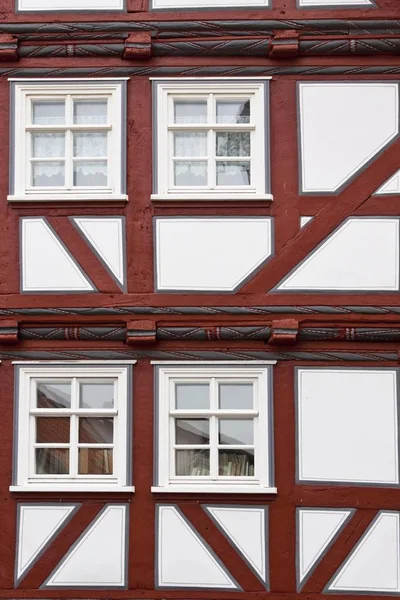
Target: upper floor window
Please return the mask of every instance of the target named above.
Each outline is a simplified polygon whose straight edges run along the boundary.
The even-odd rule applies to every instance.
[[[62,10],[67,11],[73,11],[77,10],[81,11],[88,10],[94,10],[98,11],[109,10],[123,10],[125,6],[125,0],[17,0],[17,9],[20,11],[58,11]]]
[[[150,0],[152,4],[151,5],[153,9],[173,9],[180,8],[178,9],[197,8],[215,8],[220,7],[239,8],[266,7],[270,6],[270,0]]]
[[[106,364],[102,365],[42,365],[21,366],[17,368],[17,396],[16,427],[17,437],[14,470],[14,490],[43,491],[105,490],[128,489],[129,481],[130,416],[128,392],[129,374],[127,366]]]
[[[267,82],[263,80],[238,80],[209,79],[194,82],[186,80],[154,81],[154,106],[156,114],[154,145],[154,199],[167,199],[171,197],[181,199],[270,199],[268,176],[268,107]]]
[[[12,129],[13,159],[11,163],[10,200],[103,199],[124,199],[125,171],[124,165],[125,151],[124,105],[125,87],[123,82],[102,80],[92,81],[75,80],[56,82],[30,81],[12,83],[13,100]]]
[[[271,419],[271,380],[270,367],[262,365],[177,365],[161,365],[157,367],[156,412],[158,420],[155,433],[158,447],[155,486],[152,491],[191,492],[273,492],[272,453],[272,441],[270,433]]]

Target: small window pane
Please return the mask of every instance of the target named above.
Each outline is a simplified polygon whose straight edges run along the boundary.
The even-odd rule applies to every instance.
[[[37,408],[63,409],[71,407],[71,383],[43,382],[37,382],[37,402],[36,404]]]
[[[36,474],[69,474],[69,449],[41,448],[36,448],[35,454],[36,462]]]
[[[92,187],[107,186],[107,161],[80,161],[74,163],[74,186],[80,187],[84,187],[88,186]]]
[[[47,126],[64,125],[65,123],[65,101],[34,101],[32,104],[32,124],[37,125]]]
[[[114,383],[102,382],[98,383],[86,382],[80,382],[80,400],[79,404],[80,408],[93,409],[114,409]]]
[[[225,100],[217,101],[216,109],[217,115],[217,123],[237,124],[250,123],[250,101]]]
[[[74,157],[107,157],[107,133],[103,132],[81,132],[73,134]]]
[[[217,186],[241,186],[250,185],[250,162],[246,161],[247,162],[217,162]]]
[[[207,122],[207,102],[199,100],[198,101],[194,101],[174,100],[174,120],[176,124],[201,124]]]
[[[69,443],[70,439],[70,419],[67,417],[36,417],[36,443]]]
[[[176,450],[176,476],[206,476],[210,475],[210,455],[209,450]]]
[[[254,450],[219,450],[219,476],[254,476]]]
[[[210,397],[209,384],[176,384],[175,388],[176,390],[176,409],[180,410],[189,409],[208,409],[210,406]]]
[[[219,409],[253,409],[253,384],[242,384],[219,384]]]
[[[100,125],[107,124],[107,100],[94,100],[78,100],[74,101],[73,116],[73,120],[74,124],[85,125]]]
[[[250,157],[250,132],[217,132],[216,143],[216,152],[217,156],[232,157],[240,156]]]
[[[84,475],[113,475],[113,449],[85,448],[79,448],[79,466],[78,473]]]
[[[92,444],[109,443],[113,443],[113,428],[114,422],[113,418],[79,418],[79,443]]]
[[[207,155],[207,133],[188,132],[183,133],[174,133],[174,155],[178,157],[195,157],[200,156],[202,157]]]
[[[32,181],[33,187],[59,187],[65,185],[65,166],[64,162],[39,162],[32,163]]]
[[[219,444],[236,445],[253,445],[254,441],[254,423],[253,419],[219,419]]]
[[[65,135],[62,133],[34,133],[32,136],[32,155],[36,158],[52,158],[54,157],[59,158],[65,156]]]
[[[176,444],[193,444],[191,445],[205,444],[209,444],[209,421],[206,419],[176,419]]]
[[[188,161],[177,161],[174,163],[175,175],[175,186],[186,186],[190,187],[197,186],[207,186],[207,162],[203,161],[192,162]]]

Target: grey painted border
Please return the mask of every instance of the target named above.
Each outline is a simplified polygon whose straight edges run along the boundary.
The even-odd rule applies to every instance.
[[[234,216],[230,215],[226,216],[217,215],[211,216],[198,215],[176,216],[162,216],[158,215],[153,217],[153,252],[154,274],[154,289],[155,293],[164,294],[196,294],[209,295],[214,294],[231,295],[236,293],[259,272],[263,269],[268,262],[275,256],[275,218],[269,215],[263,216]],[[224,220],[228,219],[231,220],[270,220],[271,248],[271,253],[255,268],[251,272],[238,282],[236,286],[231,290],[199,290],[170,288],[161,290],[158,286],[158,271],[157,250],[158,246],[157,227],[157,221],[162,220],[186,220],[191,220],[195,219]]]
[[[338,80],[332,81],[322,80],[317,82],[311,81],[296,81],[296,88],[297,117],[298,151],[298,187],[300,196],[320,196],[333,197],[338,196],[357,178],[366,170],[395,142],[400,138],[400,85],[398,80],[361,80],[355,79],[353,80]],[[300,101],[300,86],[305,83],[318,85],[329,84],[353,84],[357,83],[368,84],[396,84],[398,89],[398,132],[387,144],[376,153],[364,164],[360,167],[349,177],[334,191],[304,191],[303,183],[302,164],[303,166],[302,145],[301,143],[302,139]],[[370,8],[374,8],[372,5]]]
[[[99,260],[109,275],[123,292],[127,292],[127,262],[126,239],[126,219],[125,215],[117,215],[99,216],[84,215],[80,216],[69,216],[68,219],[80,236],[88,246],[90,250]],[[123,285],[118,279],[86,235],[83,232],[76,221],[76,219],[107,220],[111,218],[114,219],[119,219],[121,223],[122,244],[121,248],[123,265]]]
[[[270,591],[269,555],[270,551],[269,544],[269,509],[268,505],[259,505],[223,504],[200,504],[203,510],[235,550],[241,557],[248,567],[257,578],[260,581],[267,591]],[[265,554],[265,569],[266,577],[264,581],[259,574],[249,561],[241,550],[238,545],[235,544],[232,538],[224,528],[220,524],[209,509],[213,508],[227,508],[262,509],[264,512],[264,516]]]
[[[326,585],[322,593],[325,594],[348,595],[352,595],[356,596],[360,595],[365,596],[392,596],[399,597],[399,592],[367,591],[362,590],[362,591],[357,590],[353,591],[340,590],[329,590],[330,587],[335,579],[357,551],[364,539],[371,531],[373,527],[381,516],[383,514],[387,514],[389,513],[399,515],[399,511],[391,510],[381,509],[371,523],[367,529],[350,552]]]
[[[9,191],[10,195],[14,194],[15,190],[15,162],[16,158],[15,151],[15,142],[16,130],[15,126],[16,116],[15,95],[16,83],[14,82],[10,82],[9,103],[10,101],[9,110],[10,115],[9,134]]]
[[[315,366],[294,366],[294,394],[295,416],[295,451],[296,457],[295,480],[296,485],[328,486],[365,487],[375,488],[400,489],[400,432],[399,428],[400,418],[400,390],[399,386],[400,378],[400,367],[373,366],[357,366],[353,367],[349,366]],[[300,452],[299,435],[300,431],[299,412],[299,370],[316,370],[333,371],[337,370],[344,371],[395,371],[396,377],[396,392],[397,400],[396,404],[397,418],[397,451],[398,471],[399,483],[350,481],[336,480],[316,480],[300,479]]]
[[[19,7],[19,0],[15,0],[15,14],[27,14],[28,18],[32,18],[32,14],[43,13],[60,13],[58,12],[67,13],[78,13],[80,14],[96,12],[97,13],[118,13],[127,12],[127,6],[126,4],[127,0],[123,0],[123,9],[95,9],[91,8],[79,9],[42,9],[20,10]]]
[[[155,533],[155,590],[172,590],[170,589],[186,591],[197,590],[201,591],[206,590],[223,590],[229,593],[240,592],[244,591],[240,585],[232,575],[215,552],[183,513],[177,504],[171,503],[157,503],[155,506],[156,513],[155,526],[156,526]],[[160,539],[159,531],[160,519],[159,515],[161,506],[162,507],[174,508],[198,540],[208,551],[224,572],[229,579],[236,585],[236,589],[214,586],[210,587],[196,586],[183,587],[174,585],[168,586],[161,586],[159,583],[159,551],[160,547],[159,543]]]
[[[268,464],[269,472],[269,486],[273,487],[275,482],[274,425],[274,406],[273,383],[273,365],[261,365],[258,363],[258,366],[266,370],[268,374],[267,387],[268,399],[267,397],[268,409],[268,417],[267,428],[269,443],[268,442],[269,458]],[[154,453],[153,468],[153,476],[154,486],[158,486],[160,478],[159,475],[159,433],[160,425],[159,420],[160,416],[159,412],[159,378],[162,365],[155,365],[154,372],[154,406],[153,429],[153,449]],[[238,368],[254,368],[257,364],[256,358],[253,364],[227,364],[213,365],[217,368],[230,369],[234,370]],[[209,370],[213,368],[212,364],[204,365],[199,360],[199,364],[193,365],[193,363],[187,365],[188,371],[194,368],[199,369]],[[170,362],[166,367],[174,367],[174,363]],[[181,367],[186,365],[175,363]],[[226,492],[213,492],[223,494]],[[250,488],[248,494],[252,493]],[[182,357],[181,355],[177,360]]]
[[[375,294],[379,295],[390,294],[394,294],[400,291],[400,217],[389,215],[373,215],[369,216],[361,215],[349,215],[327,236],[322,240],[309,252],[305,258],[295,265],[268,293],[279,293],[292,295],[299,294],[337,295],[353,293],[360,294]],[[399,274],[398,272],[399,281],[397,290],[372,290],[348,288],[338,290],[334,290],[327,288],[319,288],[311,289],[307,288],[285,289],[280,289],[280,286],[286,282],[302,265],[321,249],[324,244],[327,243],[349,220],[397,220],[399,223],[399,238],[398,242],[399,246]]]
[[[311,5],[307,6],[301,5],[301,0],[296,0],[296,7],[301,10],[323,10],[346,9],[361,10],[373,8],[379,8],[374,0],[369,0],[369,5],[351,4],[344,5],[335,3],[334,0],[328,5]]]
[[[56,538],[64,529],[75,515],[82,505],[82,503],[72,503],[68,502],[64,503],[48,502],[29,502],[25,503],[17,503],[16,535],[15,561],[14,572],[14,587],[17,588],[21,582],[47,550]],[[29,565],[24,569],[19,577],[17,573],[18,568],[17,560],[19,549],[19,544],[20,540],[19,535],[19,531],[21,516],[21,508],[26,506],[57,507],[73,507],[73,509],[70,513],[57,528]]]
[[[158,89],[160,85],[166,84],[170,80],[166,79],[164,80],[152,81],[152,109],[153,131],[152,135],[153,185],[153,194],[157,194],[159,189],[158,182],[158,137],[159,133],[158,128],[158,102],[160,101]],[[270,79],[258,82],[264,86],[263,87],[265,101],[264,118],[264,137],[265,159],[265,194],[271,193],[271,160],[270,139],[271,135],[270,118]],[[228,77],[223,80],[223,83],[234,84],[236,80],[232,77]],[[201,194],[201,190],[193,190],[193,199],[185,202],[197,201],[196,192]],[[208,87],[214,83],[206,80],[203,86]],[[229,196],[229,191],[225,194],[221,194],[221,200]],[[241,80],[241,83],[249,83],[253,80],[245,81]],[[174,200],[174,193],[171,193],[171,200]],[[200,77],[196,83],[202,82]],[[156,9],[160,11],[166,9]],[[220,83],[215,80],[215,84]],[[182,82],[186,81],[183,77]],[[224,7],[229,9],[230,7]]]
[[[127,419],[126,429],[127,439],[127,455],[126,466],[127,486],[132,485],[133,477],[133,403],[134,399],[133,394],[133,369],[134,365],[118,364],[116,363],[111,366],[126,369],[127,375],[127,407],[126,411]],[[18,486],[18,462],[19,458],[18,454],[19,421],[19,404],[20,400],[19,396],[20,376],[20,371],[30,365],[14,365],[14,397],[13,438],[12,465],[12,486]],[[80,365],[75,363],[71,363],[71,356],[68,358],[63,358],[63,363],[55,364],[44,363],[33,365],[38,368],[43,367],[47,369],[56,369],[62,366],[73,368]],[[90,364],[90,368],[94,370],[102,370],[103,366],[107,366],[107,364]],[[75,492],[72,486],[70,492]],[[82,359],[81,354],[78,359]]]
[[[219,5],[206,7],[202,7],[200,4],[196,6],[184,7],[172,7],[174,6],[160,8],[154,7],[154,0],[149,0],[149,12],[163,13],[168,12],[174,13],[178,12],[182,13],[205,12],[217,11],[234,10],[239,11],[248,9],[259,10],[271,10],[273,7],[272,0],[267,0],[269,4],[263,5],[257,5],[251,4],[247,5],[244,4],[244,0],[242,5],[233,6],[225,5]],[[201,2],[201,0],[196,1]]]
[[[72,545],[57,565],[39,588],[41,590],[59,590],[72,589],[76,590],[85,589],[124,590],[128,589],[128,572],[127,568],[128,562],[128,554],[127,550],[129,541],[129,503],[117,503],[111,502],[106,504],[92,520],[79,537]],[[96,524],[109,507],[121,506],[125,507],[125,521],[124,526],[125,534],[124,546],[125,550],[124,573],[124,586],[93,585],[78,585],[68,584],[64,586],[52,586],[47,584],[68,559],[71,554],[89,532]]]
[[[296,588],[298,593],[300,592],[321,561],[328,552],[334,543],[341,534],[345,527],[356,513],[356,509],[339,507],[334,508],[328,507],[296,507]],[[323,551],[318,556],[304,578],[300,582],[300,542],[301,544],[300,535],[300,512],[311,511],[336,512],[342,510],[350,511],[341,525],[334,535],[325,546]]]
[[[19,256],[20,278],[20,294],[29,295],[35,294],[42,295],[50,294],[53,295],[76,294],[92,294],[99,291],[90,278],[82,268],[80,264],[72,254],[63,241],[57,234],[45,216],[35,215],[36,216],[24,217],[19,217]],[[53,234],[59,244],[60,244],[76,267],[92,287],[92,290],[49,290],[45,291],[39,290],[24,290],[23,279],[24,260],[23,249],[23,232],[22,225],[24,220],[32,220],[35,219],[41,219]]]

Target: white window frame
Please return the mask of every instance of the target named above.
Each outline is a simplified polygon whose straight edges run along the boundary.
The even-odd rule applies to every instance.
[[[266,8],[270,6],[270,0],[152,0],[152,9],[177,9],[206,8],[222,7],[231,8],[257,8],[262,7]]]
[[[125,185],[126,104],[125,99],[127,78],[111,79],[104,78],[95,80],[85,79],[46,80],[40,79],[17,80],[10,78],[11,86],[11,133],[10,188],[9,201],[17,201],[100,200],[127,200]],[[35,128],[41,131],[41,126],[30,126],[29,114],[32,101],[38,100],[69,98],[74,95],[80,99],[91,98],[108,98],[108,123],[106,127],[108,134],[108,185],[104,187],[36,187],[30,186],[29,142],[27,143],[29,132]],[[67,126],[59,126],[59,130],[72,130]],[[87,130],[88,126],[82,126],[82,130]],[[72,126],[75,130],[81,126]]]
[[[152,200],[273,200],[269,185],[269,94],[268,77],[239,78],[176,78],[168,80],[153,77],[153,98],[154,120],[153,153],[154,157],[153,172],[153,189]],[[236,98],[251,97],[251,124],[242,126],[242,129],[251,131],[251,169],[252,177],[250,186],[182,187],[173,186],[172,161],[172,131],[184,128],[171,122],[170,115],[174,97],[184,98],[215,95]],[[184,127],[188,129],[196,129],[203,131],[225,131],[230,129],[228,124],[209,123]],[[213,162],[215,150],[213,142],[214,136],[208,135],[208,148],[209,167]],[[236,157],[239,162],[242,158]]]
[[[125,0],[16,0],[17,4],[17,11],[21,12],[44,11],[84,11],[88,10],[99,11],[120,11],[125,9]]]
[[[151,492],[192,493],[260,493],[275,494],[277,490],[273,483],[273,445],[272,422],[272,371],[271,366],[274,362],[270,361],[255,365],[247,363],[209,363],[185,364],[179,363],[171,364],[153,361],[156,366],[155,409],[155,480]],[[254,477],[227,476],[223,477],[186,477],[170,475],[173,468],[173,425],[174,417],[193,418],[217,414],[211,409],[207,411],[193,411],[193,416],[187,417],[189,411],[174,411],[171,417],[171,410],[174,394],[173,389],[176,381],[193,383],[211,381],[211,386],[222,380],[231,383],[244,383],[253,382],[255,389],[255,405],[252,412],[254,417],[255,473]],[[240,416],[243,412],[230,410],[218,411],[219,416]]]
[[[104,492],[135,491],[130,480],[131,442],[131,416],[129,391],[131,387],[129,365],[115,365],[111,362],[106,364],[78,364],[74,365],[58,364],[43,364],[21,365],[16,361],[15,388],[15,427],[13,481],[10,491],[58,491],[62,492],[77,491],[99,491]],[[112,476],[81,475],[76,477],[66,476],[34,475],[34,428],[31,421],[42,411],[32,405],[35,400],[34,393],[36,389],[35,380],[63,380],[71,378],[80,378],[97,380],[112,379],[116,381],[116,405],[114,413],[114,451],[113,462],[114,472]],[[56,415],[63,416],[63,409],[57,409]],[[92,410],[97,415],[102,411]],[[134,364],[135,360],[128,363]]]

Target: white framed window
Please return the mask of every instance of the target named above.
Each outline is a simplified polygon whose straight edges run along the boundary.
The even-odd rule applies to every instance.
[[[16,375],[15,430],[16,434],[12,491],[133,491],[130,473],[131,436],[130,425],[130,367],[126,365],[102,364],[80,364],[71,365],[61,364],[46,364],[16,365]]]
[[[54,81],[32,80],[11,80],[11,134],[10,191],[9,200],[92,200],[127,199],[125,192],[125,152],[126,134],[125,130],[126,80],[68,80]]]
[[[156,417],[155,432],[156,462],[154,492],[189,492],[276,493],[273,483],[271,419],[272,415],[271,380],[271,367],[264,364],[248,364],[224,365],[204,364],[160,364],[156,366]]]
[[[121,10],[125,9],[125,0],[16,0],[17,4],[17,11],[77,11],[92,10],[100,11]]]
[[[207,8],[215,8],[217,7],[238,8],[266,7],[270,6],[270,0],[151,0],[151,5],[153,9],[168,9]]]
[[[269,188],[269,154],[268,150],[269,128],[269,107],[268,82],[265,78],[243,79],[206,78],[202,80],[174,79],[153,81],[155,121],[154,126],[154,138],[153,199],[224,199],[228,200],[253,199],[272,199]]]

